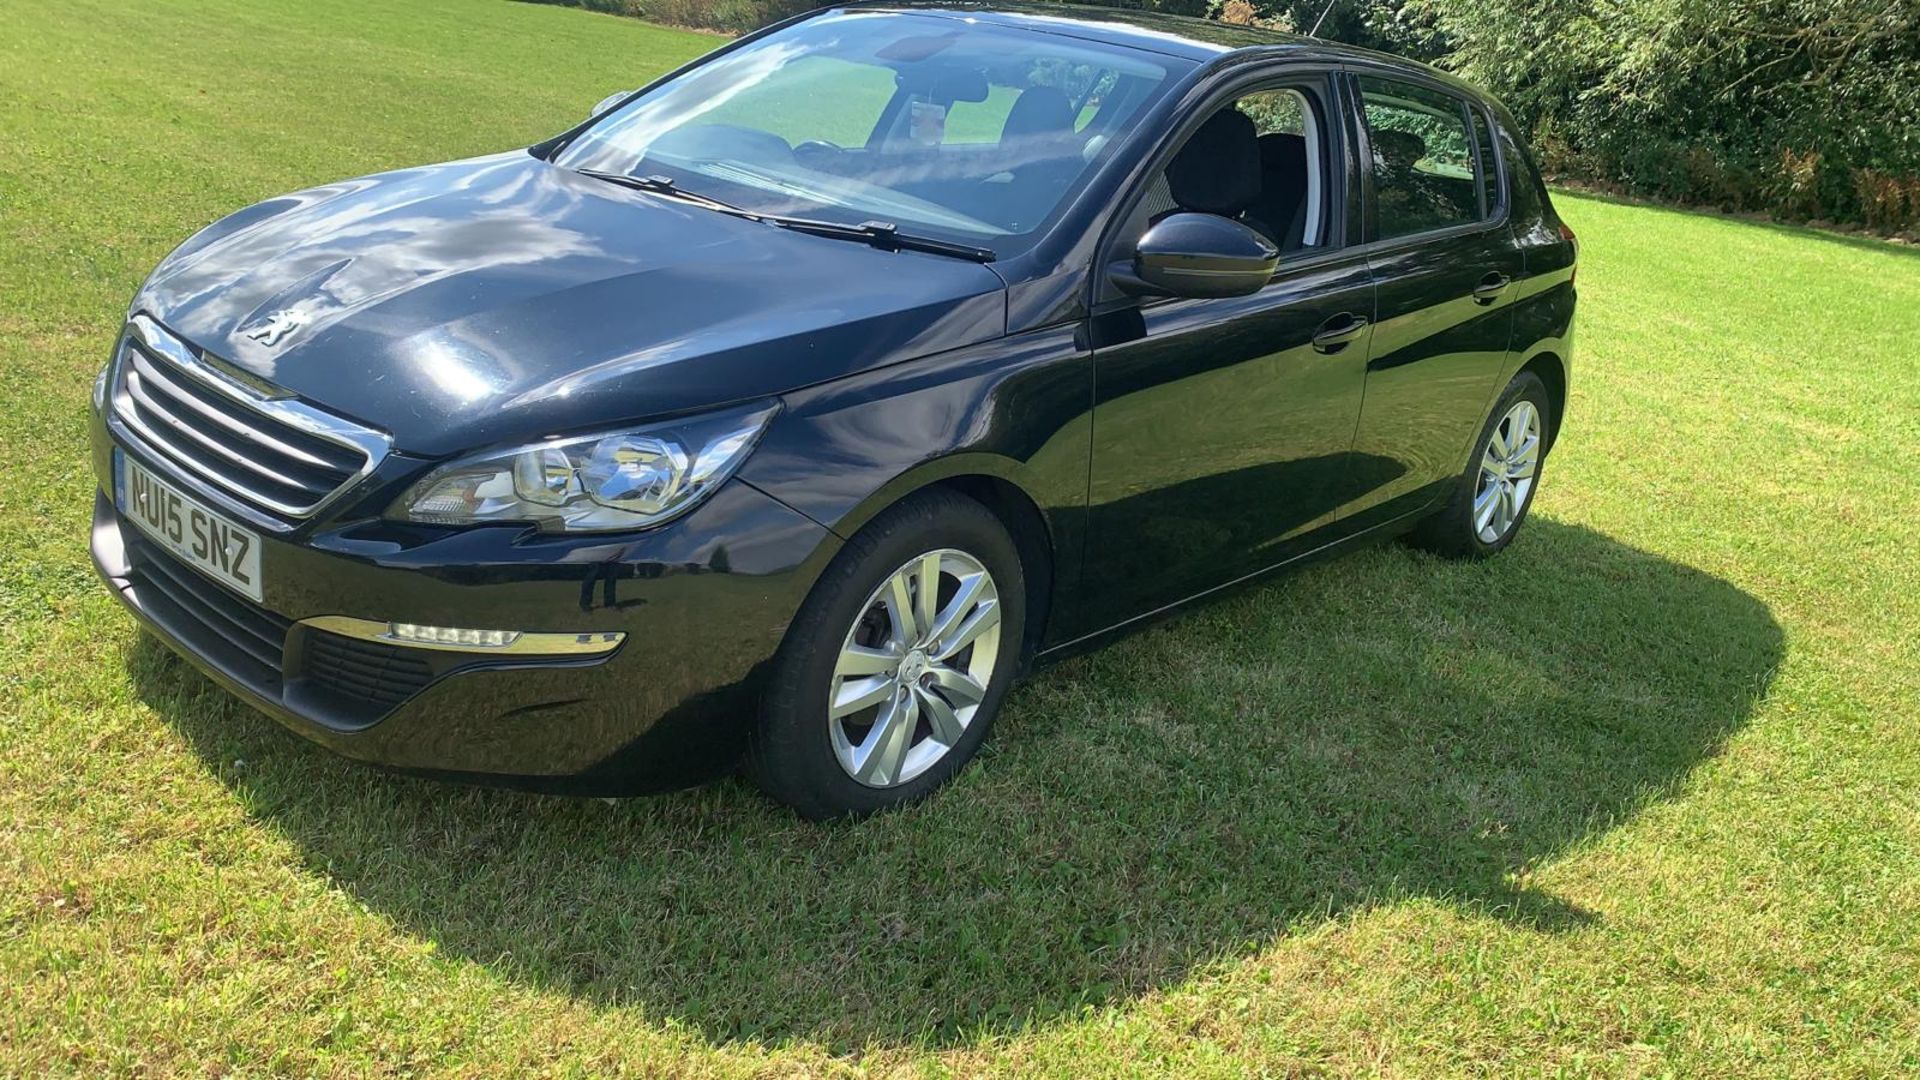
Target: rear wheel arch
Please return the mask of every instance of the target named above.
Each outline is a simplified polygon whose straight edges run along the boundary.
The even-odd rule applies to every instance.
[[[1546,387],[1551,412],[1545,445],[1550,449],[1557,440],[1566,411],[1567,403],[1567,376],[1564,361],[1554,352],[1541,352],[1529,359],[1515,374],[1530,372],[1536,375]]]

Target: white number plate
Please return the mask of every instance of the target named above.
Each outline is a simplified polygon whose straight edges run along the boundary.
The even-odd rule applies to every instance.
[[[145,534],[196,569],[233,590],[257,602],[262,598],[260,571],[260,544],[258,534],[231,522],[154,475],[126,454],[116,452],[118,467],[116,501],[124,519],[132,522]]]

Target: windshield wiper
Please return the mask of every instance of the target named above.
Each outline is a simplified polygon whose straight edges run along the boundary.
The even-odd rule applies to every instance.
[[[964,259],[983,263],[994,261],[998,256],[990,249],[946,241],[901,231],[892,222],[870,221],[855,225],[847,225],[835,222],[773,215],[756,215],[762,220],[780,227],[813,235],[864,242],[883,250],[910,250]]]
[[[655,175],[643,177],[622,173],[580,168],[581,174],[638,190],[670,197],[712,210],[816,236],[862,242],[883,250],[911,250],[986,263],[998,258],[993,250],[902,232],[892,222],[870,221],[858,225],[756,212],[680,188],[668,177]]]
[[[726,202],[680,188],[668,177],[657,175],[641,177],[628,174],[589,169],[578,169],[581,174],[638,190],[667,196],[720,212],[761,221],[763,216]]]

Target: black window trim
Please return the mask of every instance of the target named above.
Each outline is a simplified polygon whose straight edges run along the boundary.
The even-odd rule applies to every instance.
[[[1510,211],[1511,196],[1509,172],[1500,143],[1499,131],[1494,118],[1484,102],[1477,99],[1467,99],[1466,106],[1474,122],[1475,152],[1477,159],[1483,149],[1491,149],[1493,156],[1487,167],[1486,177],[1493,181],[1494,201],[1482,212],[1485,220],[1504,220]],[[1485,146],[1478,145],[1483,134]]]
[[[1476,112],[1464,100],[1461,104],[1462,115],[1466,119],[1471,155],[1474,163],[1476,198],[1479,217],[1484,220],[1492,216],[1493,207],[1497,204],[1497,197],[1489,194],[1489,186],[1497,182],[1494,163],[1483,155],[1483,138],[1486,134],[1484,126]]]
[[[1477,96],[1423,73],[1391,65],[1362,62],[1347,62],[1340,64],[1348,110],[1351,114],[1355,155],[1363,167],[1356,170],[1361,194],[1362,240],[1355,249],[1371,255],[1392,252],[1425,244],[1494,232],[1508,226],[1511,203],[1505,158],[1488,111]],[[1372,169],[1364,166],[1371,161],[1371,148],[1358,79],[1363,76],[1397,81],[1446,95],[1459,102],[1488,125],[1488,136],[1493,145],[1501,196],[1496,212],[1478,221],[1429,230],[1383,240],[1378,238]],[[1473,150],[1477,162],[1480,149]]]

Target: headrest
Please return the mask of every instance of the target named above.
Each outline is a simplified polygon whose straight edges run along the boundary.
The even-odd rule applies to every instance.
[[[1426,155],[1425,142],[1417,135],[1407,132],[1392,130],[1374,130],[1371,135],[1375,152],[1381,160],[1393,166],[1409,168]]]
[[[1166,180],[1175,203],[1184,210],[1233,216],[1243,213],[1260,193],[1260,155],[1254,122],[1238,110],[1226,109],[1215,113],[1197,129],[1166,168]]]
[[[1072,133],[1075,114],[1071,101],[1063,91],[1051,86],[1034,86],[1026,89],[1016,98],[1006,117],[1001,135],[1001,142],[1008,142],[1018,138],[1036,136],[1062,136]]]
[[[1258,142],[1263,171],[1296,174],[1304,171],[1306,163],[1306,145],[1304,136],[1296,133],[1278,132],[1260,136]]]

